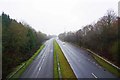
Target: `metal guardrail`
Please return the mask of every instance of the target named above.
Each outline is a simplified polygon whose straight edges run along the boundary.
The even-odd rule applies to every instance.
[[[87,51],[91,52],[93,54],[103,60],[117,69],[120,70],[120,68],[117,66],[108,61],[100,56],[91,51],[92,50],[87,49]]]
[[[14,76],[21,68],[23,68],[26,63],[23,64],[13,73],[8,77],[8,80]]]
[[[18,69],[9,76],[8,75],[7,79],[8,80],[14,76],[19,70],[25,66],[28,61],[24,63],[18,68]],[[36,58],[31,57],[29,60],[32,58],[33,58],[33,60]],[[44,45],[43,43],[43,47],[44,49]],[[41,45],[40,49],[41,47],[42,47]],[[37,52],[38,50],[39,50],[38,48]],[[39,51],[40,52],[42,50]]]

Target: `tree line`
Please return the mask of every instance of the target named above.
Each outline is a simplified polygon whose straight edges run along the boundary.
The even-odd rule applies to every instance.
[[[66,32],[59,34],[59,38],[63,41],[65,41],[73,43],[85,48],[87,48],[95,52],[101,56],[105,57],[105,58],[119,66],[120,66],[120,55],[118,47],[119,44],[120,46],[120,35],[117,33],[120,32],[120,19],[115,13],[113,10],[108,10],[106,14],[107,15],[105,15],[99,19],[96,23],[87,25],[75,32]]]
[[[40,32],[37,32],[29,25],[23,22],[18,22],[14,19],[11,19],[8,15],[3,12],[1,16],[0,17],[2,17],[2,68],[3,72],[2,70],[3,79],[11,72],[12,72],[14,68],[23,62],[29,59],[41,45],[44,41],[48,39],[47,35],[39,31]]]

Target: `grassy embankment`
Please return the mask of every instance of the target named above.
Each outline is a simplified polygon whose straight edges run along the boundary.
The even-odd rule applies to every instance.
[[[57,63],[57,58],[56,58],[58,54],[58,57],[60,65],[60,70],[62,78],[72,78],[76,79],[76,77],[68,62],[63,53],[57,42],[54,40],[53,44],[54,42],[54,78],[59,78],[59,75]]]
[[[112,73],[119,77],[120,77],[120,70],[113,66],[109,63],[108,62],[108,61],[103,58],[95,53],[88,49],[87,49],[91,54],[92,52],[92,55],[97,62],[102,66]]]
[[[34,53],[34,55],[28,60],[22,63],[20,64],[22,65],[17,66],[13,72],[11,74],[10,72],[10,76],[9,74],[7,78],[11,78],[9,79],[15,78],[19,78],[27,68],[33,61],[40,52],[44,47],[46,45],[42,45],[37,51],[38,52]]]

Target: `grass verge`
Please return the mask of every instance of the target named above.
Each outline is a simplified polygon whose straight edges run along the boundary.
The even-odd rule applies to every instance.
[[[9,79],[14,78],[19,78],[27,68],[32,62],[35,58],[40,52],[44,47],[46,45],[42,45],[37,51],[38,52],[34,53],[34,55],[28,60],[22,63],[20,64],[22,65],[17,66],[13,72],[11,74],[10,72],[10,76],[9,74],[7,78],[11,78]],[[15,74],[14,75],[14,73],[15,73]]]
[[[59,78],[57,67],[56,56],[57,53],[59,57],[60,66],[61,70],[62,78],[73,78],[77,79],[74,73],[69,64],[62,51],[57,42],[54,40],[53,45],[54,43],[54,78]]]
[[[117,76],[120,77],[120,70],[113,66],[109,63],[103,59],[101,58],[100,57],[100,56],[89,50],[88,50],[91,54],[92,52],[92,55],[97,62],[106,69]]]
[[[93,56],[98,63],[109,71],[114,74],[118,76],[119,78],[120,76],[120,70],[119,70],[108,63],[102,59],[95,55],[93,55]]]
[[[58,79],[59,77],[57,66],[57,58],[56,60],[57,56],[56,51],[57,53],[56,48],[55,43],[56,45],[55,40],[53,44],[54,44],[54,78],[57,78],[55,79],[60,80]]]

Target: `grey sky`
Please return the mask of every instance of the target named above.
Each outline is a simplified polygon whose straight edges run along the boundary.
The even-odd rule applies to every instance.
[[[11,18],[15,19],[18,21],[24,21],[26,22],[34,28],[35,30],[43,32],[47,34],[57,34],[61,33],[65,31],[75,31],[79,29],[88,24],[94,23],[97,20],[101,17],[104,16],[107,11],[107,10],[112,9],[117,13],[118,9],[118,1],[120,0],[0,0],[0,10],[1,14],[3,11],[7,14],[9,14]]]

